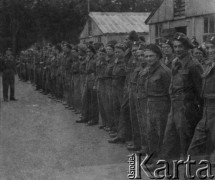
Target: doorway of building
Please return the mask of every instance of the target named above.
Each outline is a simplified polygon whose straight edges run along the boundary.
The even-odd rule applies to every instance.
[[[184,33],[186,36],[187,32],[187,27],[186,26],[182,26],[180,27],[175,27],[175,31],[178,32]]]

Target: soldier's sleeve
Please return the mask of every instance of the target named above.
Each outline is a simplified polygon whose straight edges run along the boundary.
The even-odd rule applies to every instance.
[[[201,93],[202,87],[202,76],[201,76],[203,72],[203,70],[200,64],[194,64],[196,65],[192,66],[190,70],[193,82],[193,84],[195,88],[195,93],[196,93],[199,98]]]
[[[171,80],[171,71],[168,69],[164,69],[163,73],[161,75],[162,80],[164,87],[167,92],[169,92],[169,88]]]

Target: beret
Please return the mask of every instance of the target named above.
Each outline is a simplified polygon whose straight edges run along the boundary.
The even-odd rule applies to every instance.
[[[153,52],[157,54],[159,58],[160,59],[161,59],[163,55],[162,56],[162,51],[161,50],[157,45],[153,44],[148,44],[150,45],[146,45],[145,50],[146,52],[148,50]]]
[[[206,52],[205,51],[201,46],[196,46],[198,47],[194,47],[203,53],[203,56],[206,56]]]
[[[100,48],[99,51],[100,52],[106,53],[106,49],[104,48]]]
[[[185,47],[189,49],[193,49],[193,46],[191,42],[187,36],[185,34],[177,32],[174,37],[173,39],[177,41],[183,42],[182,43]]]
[[[207,42],[212,44],[215,45],[215,36],[212,36]]]
[[[117,43],[115,46],[115,50],[117,48],[122,50],[125,51],[126,49],[126,47],[121,43]]]
[[[135,32],[137,31],[131,31],[130,33],[129,31],[128,39],[131,41],[139,41],[139,38],[137,33]]]
[[[94,45],[88,44],[87,48],[92,52],[95,54],[96,54],[96,51],[93,46]]]
[[[162,43],[162,45],[165,44],[169,45],[169,47],[170,45],[173,50],[173,45],[172,41],[171,41],[168,39],[164,39]]]

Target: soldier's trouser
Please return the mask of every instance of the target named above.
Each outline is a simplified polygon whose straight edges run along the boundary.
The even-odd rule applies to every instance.
[[[92,121],[97,123],[99,120],[98,102],[97,99],[97,92],[94,90],[92,85],[88,85],[91,84],[87,82],[84,92],[82,102],[82,118],[87,122]]]
[[[128,141],[130,141],[132,138],[132,132],[131,127],[130,114],[129,97],[129,95],[127,91],[124,94],[122,103],[120,111],[120,115],[118,127],[118,137],[125,139]]]
[[[153,159],[158,157],[158,156],[161,151],[161,150],[163,143],[163,139],[166,127],[168,116],[170,109],[170,102],[167,97],[162,100],[158,98],[154,99],[156,100],[147,99],[147,107],[146,111],[147,113],[147,117],[146,121],[147,123],[147,127],[146,129],[147,135],[148,149],[150,154],[154,153],[153,154]]]
[[[120,111],[123,99],[124,85],[124,83],[122,79],[118,80],[113,80],[112,90],[113,96],[113,105],[114,119],[114,123],[115,129],[117,132],[117,129],[119,121],[120,115]]]
[[[3,89],[3,97],[4,99],[8,99],[8,90],[10,86],[10,99],[14,98],[15,84],[15,77],[14,75],[10,75],[6,74],[3,73],[2,77]]]
[[[130,111],[130,116],[132,132],[132,139],[134,143],[135,146],[137,147],[141,147],[141,143],[140,128],[138,120],[137,111],[137,105],[135,101],[135,94],[132,88],[131,88],[129,93],[129,97]]]
[[[56,86],[57,89],[57,98],[63,98],[63,88],[62,77],[61,76],[57,76],[56,83],[57,88]]]
[[[84,109],[85,105],[83,104],[84,100],[85,93],[86,89],[85,91],[86,87],[86,75],[84,74],[80,74],[80,82],[81,96],[81,113],[83,114],[84,113]]]
[[[141,145],[142,149],[143,150],[147,152],[148,152],[148,148],[147,135],[147,119],[146,106],[147,102],[146,98],[140,98],[136,99],[137,114],[140,128],[141,141]]]
[[[73,100],[73,104],[75,108],[75,109],[80,110],[81,110],[81,88],[80,75],[78,74],[73,74],[73,96],[72,94]]]
[[[194,135],[188,151],[188,155],[191,155],[192,159],[194,157],[199,157],[203,159],[209,159],[211,154],[212,154],[215,149],[215,102],[213,99],[214,102],[212,103],[207,103],[205,104],[203,117],[196,127]]]
[[[106,126],[110,128],[113,128],[114,126],[114,122],[113,107],[113,100],[112,85],[112,79],[110,78],[108,79],[106,79],[105,82],[106,89],[105,92],[106,104],[105,109],[107,117],[107,122]]]
[[[103,79],[99,79],[98,82],[97,94],[98,100],[99,111],[101,116],[102,124],[104,126],[106,126],[108,124],[107,121],[107,116],[105,108],[106,108],[106,100],[105,93],[106,89],[105,82]]]
[[[170,160],[171,163],[173,159],[179,159],[182,154],[182,158],[186,158],[187,152],[188,149],[192,139],[195,129],[196,126],[199,120],[199,115],[198,110],[196,106],[193,101],[187,101],[172,101],[171,104],[171,109],[169,114],[165,133],[162,151],[162,158],[168,160]]]

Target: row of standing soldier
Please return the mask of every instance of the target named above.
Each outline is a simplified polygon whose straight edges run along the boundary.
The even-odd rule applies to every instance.
[[[69,109],[73,110],[77,113],[81,113],[81,118],[75,122],[80,123],[87,123],[88,126],[96,125],[101,120],[99,128],[109,132],[110,136],[109,143],[122,143],[130,141],[127,145],[128,150],[133,151],[137,151],[144,154],[153,154],[153,158],[149,161],[149,169],[155,168],[155,161],[161,158],[171,161],[175,158],[186,158],[188,153],[194,156],[201,155],[211,155],[214,149],[214,127],[213,118],[215,98],[214,76],[215,40],[213,37],[207,42],[207,51],[198,45],[193,48],[195,44],[191,43],[190,39],[181,33],[175,34],[173,41],[165,40],[160,47],[154,44],[147,45],[139,40],[138,36],[133,31],[124,43],[117,43],[111,40],[105,47],[99,43],[75,46],[64,43],[60,45],[54,46],[48,45],[42,48],[35,47],[26,51],[21,54],[18,69],[18,73],[21,79],[26,81],[30,80],[35,85],[37,90],[41,90],[45,94],[50,93],[50,97],[59,101],[63,100]]]

